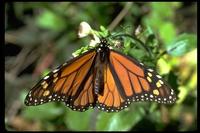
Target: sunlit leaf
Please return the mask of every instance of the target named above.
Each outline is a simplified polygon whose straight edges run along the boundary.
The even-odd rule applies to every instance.
[[[159,30],[160,36],[162,39],[165,45],[166,44],[167,44],[171,42],[176,36],[176,29],[174,25],[172,23],[168,22],[167,23],[163,23],[160,27]]]
[[[167,62],[168,61],[163,58],[160,58],[157,63],[159,68],[159,74],[168,74],[171,68],[170,64]]]
[[[192,50],[197,47],[197,36],[193,34],[182,34],[177,37],[176,38],[173,42],[168,45],[167,46],[167,50],[168,54],[175,56],[181,56]]]

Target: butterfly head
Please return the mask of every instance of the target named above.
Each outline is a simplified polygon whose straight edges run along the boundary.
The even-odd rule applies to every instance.
[[[107,39],[104,37],[103,37],[100,39],[101,43],[107,43]]]
[[[102,47],[100,48],[104,47],[108,47],[109,45],[109,44],[106,38],[101,38],[100,40],[99,47]]]

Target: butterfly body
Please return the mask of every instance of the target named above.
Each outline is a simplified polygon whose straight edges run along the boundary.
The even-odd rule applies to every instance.
[[[58,68],[51,72],[36,84],[31,90],[27,96],[25,100],[25,104],[29,106],[39,105],[45,103],[52,101],[60,101],[65,102],[65,104],[73,110],[80,111],[86,111],[90,107],[95,107],[104,111],[111,112],[116,112],[128,107],[128,105],[135,101],[154,101],[159,103],[170,104],[175,102],[176,98],[174,92],[166,82],[153,70],[146,67],[135,59],[127,56],[109,48],[109,44],[107,43],[106,39],[102,39],[98,46],[77,57],[58,67]]]
[[[95,73],[94,82],[95,94],[98,94],[103,95],[102,92],[103,94],[104,86],[104,72],[105,66],[108,62],[109,58],[108,60],[109,54],[109,47],[108,49],[107,44],[105,38],[100,45],[96,48],[97,50],[95,51],[97,51],[96,55],[97,53],[96,58],[97,58],[95,62],[95,66],[94,73]]]

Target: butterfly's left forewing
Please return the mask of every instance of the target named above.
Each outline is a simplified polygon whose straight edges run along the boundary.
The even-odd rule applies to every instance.
[[[95,50],[90,50],[82,55],[73,59],[66,63],[65,63],[53,71],[51,72],[36,84],[30,91],[27,96],[25,100],[25,104],[29,106],[39,105],[45,103],[52,101],[62,101],[66,103],[70,108],[79,110],[81,111],[88,107],[90,104],[94,102],[93,93],[91,87],[93,76],[91,70],[93,64],[95,60],[96,52]],[[84,89],[86,91],[81,91],[81,86],[85,86]]]

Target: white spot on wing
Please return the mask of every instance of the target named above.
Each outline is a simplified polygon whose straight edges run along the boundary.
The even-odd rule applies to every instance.
[[[157,78],[163,78],[159,75],[156,75]]]
[[[49,78],[49,74],[48,76],[45,76],[44,78],[45,80]]]
[[[66,62],[63,64],[64,67],[67,63]]]
[[[149,69],[151,68],[147,69],[148,71],[153,72],[153,69]]]
[[[55,73],[59,70],[57,69],[56,69],[52,72]]]
[[[161,80],[159,80],[160,84],[164,84],[165,83]]]

